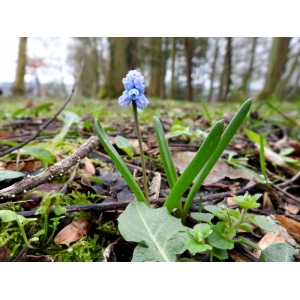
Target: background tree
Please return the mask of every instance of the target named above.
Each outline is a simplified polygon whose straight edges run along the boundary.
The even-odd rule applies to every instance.
[[[252,40],[251,44],[251,48],[249,56],[249,62],[248,67],[246,71],[242,76],[242,83],[239,89],[242,93],[242,95],[245,95],[248,91],[248,85],[250,80],[252,76],[254,65],[255,54],[257,45],[257,37],[253,37]]]
[[[226,41],[227,41],[225,57],[224,62],[223,72],[221,78],[220,84],[218,101],[222,102],[226,101],[227,97],[228,96],[231,89],[231,85],[232,81],[231,82],[232,63],[231,65],[232,57],[232,38],[230,37],[226,37]]]
[[[104,47],[102,38],[94,37],[87,37],[89,38],[82,37],[74,38],[74,44],[70,49],[69,55],[69,59],[74,67],[73,71],[75,76],[79,72],[81,56],[85,58],[85,63],[83,71],[78,85],[79,89],[79,93],[86,96],[92,96],[97,97],[99,92],[100,92],[101,82],[103,83],[104,79],[104,75],[106,70],[106,66],[103,60],[103,55]]]
[[[183,37],[185,54],[186,62],[186,99],[190,101],[193,101],[192,82],[192,61],[194,53],[195,45],[195,38],[193,37],[185,37],[184,39]]]
[[[170,70],[171,72],[171,76],[170,80],[168,98],[170,99],[174,99],[174,94],[175,76],[175,67],[176,51],[176,47],[177,39],[176,37],[172,37],[171,40],[171,50],[170,54],[171,66]]]
[[[259,97],[261,99],[268,99],[270,95],[274,92],[279,81],[284,71],[287,60],[287,56],[289,51],[289,45],[291,38],[289,37],[274,37],[270,54],[269,59],[269,63],[265,81],[263,89]]]
[[[214,89],[214,83],[216,75],[216,71],[217,63],[219,55],[219,44],[220,38],[211,38],[215,40],[211,42],[213,43],[212,47],[214,47],[214,51],[213,58],[211,66],[210,79],[210,83],[209,92],[207,97],[207,101],[210,102],[212,102],[213,93]]]
[[[12,89],[13,95],[24,95],[25,93],[25,85],[24,80],[26,64],[26,51],[27,37],[20,37],[19,40],[19,48],[18,53],[17,66],[15,80],[14,84]]]

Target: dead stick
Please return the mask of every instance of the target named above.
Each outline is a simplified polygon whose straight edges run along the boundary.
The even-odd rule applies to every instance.
[[[62,106],[53,117],[49,120],[35,133],[26,140],[22,142],[18,145],[11,148],[1,153],[0,152],[0,157],[2,157],[7,154],[11,153],[11,152],[20,148],[27,144],[38,136],[51,122],[57,118],[57,117],[63,110],[70,101],[74,95],[75,89],[77,85],[83,69],[84,63],[84,58],[82,58],[81,62],[81,66],[80,70],[73,87],[69,96],[66,100]]]
[[[84,158],[96,147],[100,144],[98,137],[94,136],[91,136],[88,141],[87,141],[74,152],[74,153],[63,160],[55,164],[48,168],[43,172],[35,176],[31,176],[29,175],[24,179],[4,189],[0,190],[0,200],[7,199],[14,199],[17,195],[25,193],[30,190],[44,183],[53,181],[54,179],[59,177],[63,175],[66,171],[77,164],[80,160]]]
[[[114,210],[125,209],[127,205],[131,202],[137,200],[125,200],[127,201],[111,202],[106,202],[97,204],[93,204],[75,205],[65,206],[66,210],[68,213],[80,211],[96,211],[101,212],[109,210]],[[239,195],[244,193],[250,189],[245,187],[244,189],[219,193],[218,194],[206,195],[203,196],[203,204],[209,204],[213,200],[226,197],[233,195]],[[29,211],[17,212],[17,214],[26,217],[31,217],[35,216],[35,209]],[[159,198],[155,199],[150,199],[150,204],[163,205],[166,199],[167,198]],[[199,198],[195,198],[193,203],[199,203]],[[191,207],[190,211],[198,211],[198,206],[195,210]],[[53,207],[50,212],[52,213],[54,212]],[[187,199],[183,198],[183,202]]]

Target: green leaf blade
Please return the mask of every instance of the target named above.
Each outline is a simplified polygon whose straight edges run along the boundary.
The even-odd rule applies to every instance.
[[[49,151],[42,147],[38,146],[27,146],[22,148],[22,151],[29,155],[33,156],[42,161],[50,164],[54,164],[56,160],[55,161],[55,156],[50,153]]]
[[[134,252],[132,261],[176,261],[176,256],[182,253],[185,249],[184,245],[187,238],[187,234],[186,231],[188,228],[182,225],[180,220],[170,215],[165,207],[156,209],[152,209],[143,203],[135,201],[132,201],[118,219],[119,225],[119,230],[125,240],[140,243],[135,249]]]
[[[223,120],[216,122],[214,126],[196,154],[177,181],[175,185],[168,196],[164,204],[168,209],[169,213],[177,206],[180,199],[200,171],[206,163],[210,156],[212,149],[216,148],[219,142],[222,132],[224,124]]]
[[[168,145],[168,143],[164,134],[163,128],[160,121],[157,117],[154,117],[154,122],[155,132],[163,164],[167,178],[169,185],[171,189],[173,188],[178,179],[178,178],[174,164],[171,155]]]
[[[132,145],[128,139],[122,136],[118,136],[120,135],[116,136],[115,140],[117,147],[125,152],[128,156],[132,157],[134,153],[134,149]]]
[[[262,251],[258,261],[261,262],[294,262],[296,261],[293,255],[297,253],[297,250],[295,249],[290,245],[286,243],[277,243],[269,246],[263,250]]]
[[[102,127],[100,122],[95,118],[94,121],[95,130],[98,137],[103,147],[110,157],[112,161],[116,166],[119,171],[122,175],[124,179],[125,180],[136,197],[138,201],[142,201],[148,205],[148,203],[143,193],[135,180],[133,176],[130,172],[128,168],[120,156],[115,149],[111,144],[105,132]]]

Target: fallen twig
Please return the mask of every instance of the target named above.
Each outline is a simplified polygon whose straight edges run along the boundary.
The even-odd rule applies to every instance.
[[[55,164],[48,168],[43,172],[35,176],[31,176],[29,175],[24,179],[4,189],[0,190],[0,200],[7,199],[13,199],[20,194],[24,194],[28,191],[44,183],[52,181],[56,178],[61,176],[69,169],[73,166],[77,164],[80,160],[84,158],[96,147],[100,144],[98,137],[92,135],[84,144],[77,149],[74,153],[63,160]]]
[[[68,213],[80,211],[96,211],[101,212],[109,210],[114,210],[125,209],[127,205],[131,202],[137,200],[125,200],[127,201],[111,202],[106,202],[97,204],[93,204],[75,205],[65,206],[66,210]],[[243,194],[250,189],[248,187],[243,189],[219,193],[216,194],[204,195],[202,199],[203,200],[202,205],[206,205],[212,202],[211,201],[219,199],[233,195],[238,195]],[[18,212],[16,213],[25,217],[31,217],[36,216],[35,213],[36,209],[28,211]],[[150,204],[163,205],[166,199],[167,198],[159,198],[155,199],[150,199]],[[191,206],[190,211],[198,211],[198,206]],[[199,198],[195,198],[193,202],[194,204],[199,203]],[[53,207],[50,212],[52,213],[54,212]],[[187,199],[183,198],[183,202]]]

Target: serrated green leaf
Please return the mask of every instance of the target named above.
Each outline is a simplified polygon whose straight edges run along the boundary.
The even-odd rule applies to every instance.
[[[196,255],[194,254],[199,253],[211,250],[213,248],[210,245],[202,243],[201,244],[196,242],[193,238],[189,237],[186,241],[185,246],[189,252],[193,255]]]
[[[118,136],[120,135],[116,136],[115,141],[118,148],[123,150],[128,156],[132,157],[134,153],[134,149],[132,145],[128,139],[122,136]]]
[[[234,202],[240,205],[242,208],[247,209],[251,208],[255,208],[259,207],[260,204],[256,202],[261,196],[263,194],[256,194],[252,196],[251,196],[247,191],[244,196],[236,196],[231,199]]]
[[[211,221],[213,219],[214,215],[209,213],[191,213],[191,217],[198,221],[202,222],[206,222],[206,223]]]
[[[294,257],[292,256],[298,251],[292,247],[292,246],[286,243],[277,243],[269,246],[263,250],[262,251],[258,261],[261,262],[294,262],[296,261]]]
[[[262,216],[257,215],[253,217],[252,216],[249,218],[252,223],[253,223],[260,228],[266,231],[275,232],[276,230],[275,226],[271,223],[269,221],[267,218]]]
[[[253,226],[250,226],[252,225],[245,223],[241,223],[243,224],[238,225],[238,228],[244,230],[248,232],[252,232],[253,228]]]
[[[207,211],[208,211],[215,216],[222,220],[226,220],[228,219],[228,215],[227,215],[226,211],[215,205],[207,205],[203,208]]]
[[[54,164],[55,162],[55,158],[49,151],[42,147],[38,146],[26,146],[21,149],[22,151],[23,152],[36,158],[42,161],[50,164]]]
[[[228,234],[226,239],[224,236],[226,228],[226,224],[222,222],[218,222],[216,225],[211,226],[211,227],[213,231],[208,237],[208,241],[211,246],[216,248],[223,249],[231,249],[234,247],[234,243],[230,240],[228,238]],[[233,232],[229,234],[232,235]]]
[[[219,259],[223,260],[228,258],[228,255],[226,250],[217,248],[213,248],[212,250],[212,254]]]
[[[226,209],[229,213],[229,214],[235,218],[235,219],[239,219],[241,214],[239,210],[238,209],[234,209],[226,208]]]
[[[2,181],[7,179],[11,179],[23,177],[26,175],[24,173],[15,171],[7,170],[0,170],[0,181]]]
[[[175,262],[177,255],[182,253],[187,248],[183,247],[188,236],[186,230],[189,228],[182,225],[180,220],[170,215],[165,207],[156,209],[152,209],[144,203],[136,201],[132,201],[118,219],[119,225],[118,227],[121,234],[125,240],[140,243],[134,250],[132,261],[170,261]]]

